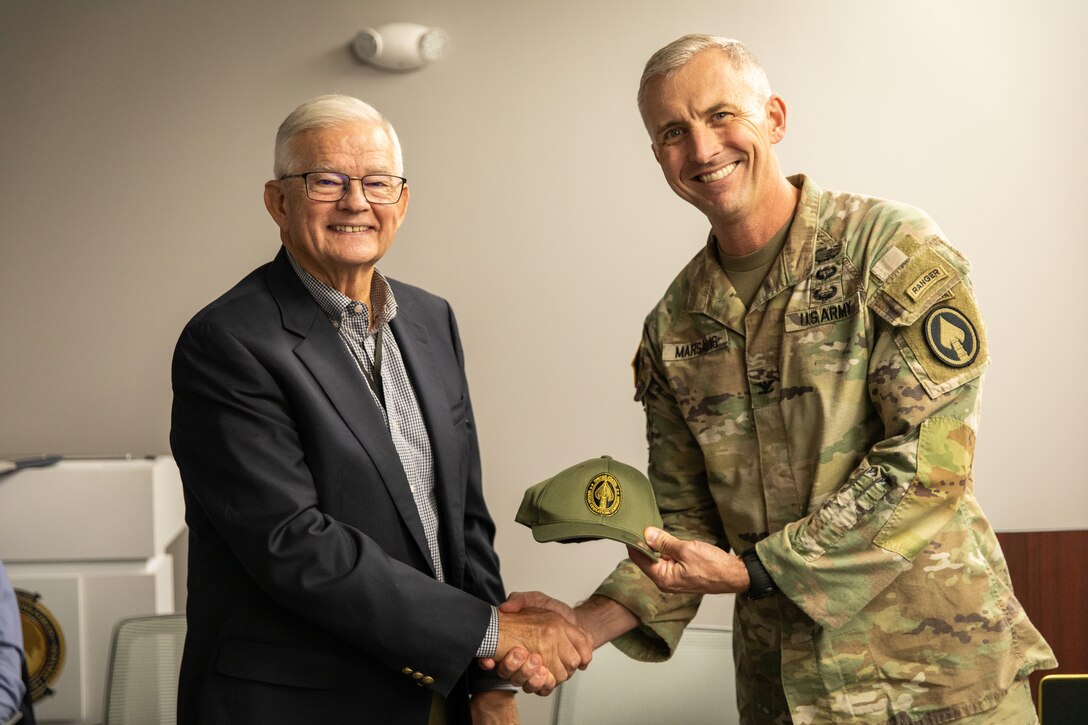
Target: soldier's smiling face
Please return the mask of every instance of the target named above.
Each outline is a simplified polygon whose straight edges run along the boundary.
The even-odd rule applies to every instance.
[[[777,94],[763,100],[745,74],[734,67],[725,54],[715,49],[700,52],[672,75],[654,77],[647,82],[642,110],[643,120],[652,140],[652,149],[669,185],[681,197],[698,208],[714,222],[742,222],[748,214],[759,214],[759,203],[764,190],[771,188],[782,176],[772,148],[785,134],[785,105]]]

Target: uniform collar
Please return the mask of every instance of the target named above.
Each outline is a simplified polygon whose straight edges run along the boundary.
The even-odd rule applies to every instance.
[[[752,302],[751,307],[755,308],[782,291],[807,278],[811,273],[813,265],[813,253],[819,217],[819,207],[822,190],[803,174],[788,177],[789,183],[801,189],[801,195],[789,233],[782,250]],[[689,312],[704,314],[742,335],[745,329],[744,320],[747,311],[719,264],[715,237],[710,233],[704,249],[693,261],[687,307]]]
[[[819,206],[822,190],[803,174],[788,177],[788,182],[801,189],[801,194],[789,233],[782,250],[775,264],[771,268],[761,288],[753,300],[753,306],[759,305],[786,289],[809,277],[813,266],[813,256],[819,216]]]

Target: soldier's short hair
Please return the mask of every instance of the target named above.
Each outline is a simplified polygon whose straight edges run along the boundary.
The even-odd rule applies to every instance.
[[[765,72],[757,59],[747,46],[738,40],[717,36],[701,34],[687,34],[656,51],[646,63],[638,88],[637,101],[640,112],[643,110],[646,86],[651,79],[660,76],[670,77],[700,53],[712,49],[720,50],[738,72],[745,76],[760,103],[765,102],[772,94],[771,86]]]

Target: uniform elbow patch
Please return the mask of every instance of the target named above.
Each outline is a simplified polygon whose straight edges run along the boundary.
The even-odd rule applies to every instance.
[[[947,524],[958,507],[971,476],[975,441],[975,432],[961,420],[945,417],[934,417],[922,422],[918,443],[916,474],[909,490],[874,540],[875,545],[912,561]]]

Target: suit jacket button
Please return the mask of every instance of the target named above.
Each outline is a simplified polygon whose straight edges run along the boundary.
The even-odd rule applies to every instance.
[[[402,669],[402,674],[408,675],[412,675],[414,671],[410,667],[406,667]]]
[[[429,676],[424,676],[421,681],[423,685],[429,685],[433,684],[434,680],[433,678]]]
[[[419,672],[415,672],[411,675],[414,679],[419,680],[424,677],[423,673]]]

